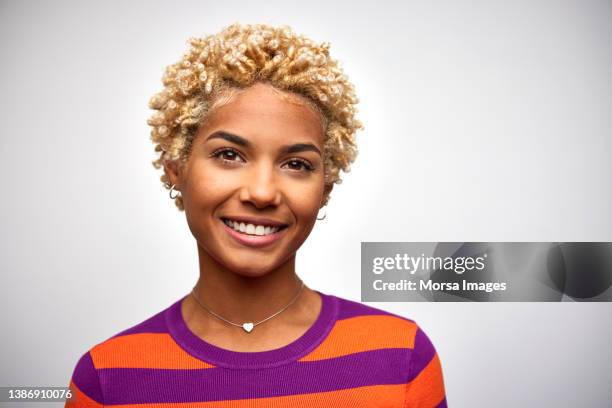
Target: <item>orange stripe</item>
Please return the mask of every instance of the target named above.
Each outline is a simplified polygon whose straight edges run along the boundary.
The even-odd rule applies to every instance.
[[[384,315],[374,315],[370,316],[359,316],[337,321],[329,335],[317,348],[307,355],[300,359],[300,361],[311,361],[332,358],[355,353],[387,348],[414,348],[414,343],[417,327],[415,323],[394,316]]]
[[[72,398],[66,400],[64,407],[67,408],[99,408],[104,406],[98,403],[92,399],[79,389],[74,382],[71,381],[69,387],[72,393]]]
[[[406,384],[397,385],[384,385],[370,386],[310,394],[301,394],[297,395],[263,398],[221,401],[178,403],[137,404],[113,405],[113,408],[158,408],[162,407],[187,408],[243,408],[288,407],[326,408],[335,407],[348,407],[355,408],[397,406],[404,398]]]
[[[407,385],[406,404],[406,408],[413,407],[433,407],[440,403],[445,398],[445,389],[440,361],[437,352],[432,359],[424,369]]]
[[[138,333],[112,338],[94,347],[90,351],[96,369],[109,368],[148,368],[171,369],[191,369],[210,368],[214,366],[192,356],[183,349],[166,333]]]

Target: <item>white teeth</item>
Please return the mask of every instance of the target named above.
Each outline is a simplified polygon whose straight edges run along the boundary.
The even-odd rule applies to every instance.
[[[280,227],[272,227],[260,225],[248,224],[243,223],[245,222],[240,222],[229,220],[224,220],[224,223],[233,229],[237,231],[251,235],[255,235],[260,236],[272,234],[278,231]]]

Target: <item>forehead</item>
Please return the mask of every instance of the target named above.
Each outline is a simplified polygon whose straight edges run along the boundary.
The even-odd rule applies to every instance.
[[[256,146],[259,142],[267,144],[285,144],[297,142],[310,142],[322,147],[324,142],[325,132],[322,118],[302,97],[298,95],[280,91],[267,84],[258,83],[229,98],[229,101],[214,109],[206,118],[201,131],[208,134],[218,130],[232,131],[252,140]]]

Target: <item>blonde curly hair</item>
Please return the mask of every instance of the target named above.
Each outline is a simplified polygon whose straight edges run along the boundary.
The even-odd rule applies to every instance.
[[[356,116],[358,100],[354,92],[354,88],[336,61],[329,56],[329,42],[317,44],[301,35],[296,35],[289,26],[273,27],[265,24],[243,25],[236,23],[225,28],[216,35],[189,39],[190,48],[180,61],[167,67],[162,80],[164,88],[150,99],[149,107],[156,111],[148,120],[151,129],[151,138],[159,155],[152,163],[156,169],[160,169],[166,161],[178,161],[179,165],[184,165],[188,159],[195,134],[208,113],[232,96],[257,82],[264,82],[279,90],[299,95],[311,107],[322,115],[325,130],[324,161],[326,184],[341,184],[340,171],[348,172],[358,153],[355,138],[356,131],[364,128]],[[164,173],[160,178],[166,189],[171,189],[169,177]],[[180,211],[184,211],[182,198],[179,194],[174,202]],[[325,200],[324,205],[328,203],[329,195]]]

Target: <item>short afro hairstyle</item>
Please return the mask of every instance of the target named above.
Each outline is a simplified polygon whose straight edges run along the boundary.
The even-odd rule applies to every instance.
[[[245,25],[235,23],[221,30],[218,34],[189,39],[190,48],[180,61],[167,67],[162,80],[164,87],[149,100],[149,107],[156,111],[148,120],[151,129],[151,138],[159,155],[152,165],[157,169],[161,168],[165,161],[178,161],[179,165],[186,164],[196,132],[208,113],[218,106],[220,97],[234,94],[258,82],[264,82],[278,90],[296,94],[310,106],[321,114],[325,131],[324,160],[326,184],[341,183],[340,171],[348,172],[358,153],[355,137],[356,131],[364,127],[356,117],[358,99],[355,95],[354,88],[336,61],[329,56],[329,42],[318,44],[303,36],[295,34],[289,26],[275,27],[263,24]],[[178,195],[174,201],[180,211],[184,211],[182,196]],[[160,178],[166,189],[171,188],[168,176],[164,173]],[[327,204],[329,195],[323,204]]]

